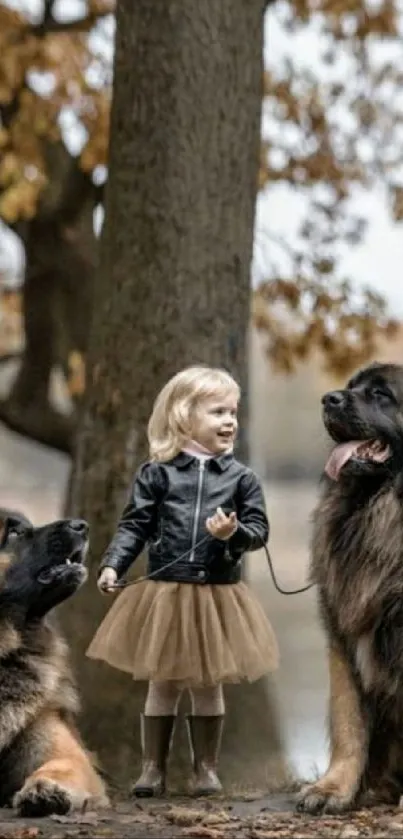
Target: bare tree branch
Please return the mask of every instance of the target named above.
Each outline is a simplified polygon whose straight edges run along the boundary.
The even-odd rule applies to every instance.
[[[112,9],[106,9],[101,11],[88,13],[86,16],[80,19],[69,21],[58,21],[51,14],[47,19],[45,18],[38,24],[31,24],[26,27],[30,33],[38,37],[42,37],[50,33],[84,33],[90,31],[98,21],[112,14]]]
[[[92,197],[95,207],[96,199],[97,189],[92,180],[91,174],[84,171],[80,168],[76,159],[72,158],[69,173],[66,175],[57,213],[57,217],[61,224],[69,226],[74,224],[77,220],[86,201]]]
[[[0,421],[10,430],[23,436],[67,454],[71,454],[75,430],[75,418],[70,418],[56,412],[47,404],[40,410],[36,407],[32,409],[28,408],[22,411],[20,406],[13,404],[12,399],[0,400]]]
[[[11,351],[0,355],[0,367],[4,366],[5,365],[11,361],[13,361],[21,359],[22,353],[22,351],[17,351],[11,352]]]
[[[53,17],[53,9],[55,2],[55,0],[44,0],[44,4],[43,23],[48,23]]]

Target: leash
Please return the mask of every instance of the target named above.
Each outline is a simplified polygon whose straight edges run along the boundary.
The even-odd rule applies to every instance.
[[[297,589],[285,590],[281,588],[277,582],[274,570],[272,559],[266,544],[264,544],[263,547],[264,548],[269,567],[269,568],[274,586],[279,593],[285,595],[293,595],[306,592],[316,584],[312,582],[302,587]]]
[[[162,572],[171,567],[187,556],[202,544],[211,538],[209,534],[201,539],[193,546],[178,557],[147,575],[147,574],[131,581],[119,581],[113,585],[113,589],[123,588],[138,584],[143,581],[151,579]]]
[[[139,583],[150,579],[176,564],[211,538],[209,534],[202,538],[193,546],[178,557],[152,572],[130,581],[120,580],[113,585],[113,589],[120,589],[139,584]],[[265,552],[270,572],[274,586],[279,593],[283,595],[293,595],[305,592],[314,586],[314,582],[297,589],[285,590],[280,587],[277,581],[270,553],[265,542],[262,546]]]

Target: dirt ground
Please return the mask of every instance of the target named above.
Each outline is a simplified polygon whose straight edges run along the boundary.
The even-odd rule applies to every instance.
[[[167,800],[116,803],[113,809],[97,813],[89,812],[68,816],[55,816],[43,819],[24,819],[16,817],[10,810],[0,810],[0,839],[76,839],[107,839],[117,837],[124,839],[169,839],[191,837],[202,839],[268,839],[272,837],[339,837],[355,839],[359,837],[403,837],[403,810],[387,807],[361,810],[342,816],[307,817],[294,812],[293,796],[278,794],[251,800],[230,799],[188,800],[171,798]]]

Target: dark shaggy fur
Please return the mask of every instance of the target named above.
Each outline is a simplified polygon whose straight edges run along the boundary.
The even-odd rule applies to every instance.
[[[340,469],[335,479],[325,476],[322,495],[314,515],[311,578],[317,583],[321,614],[329,645],[331,758],[328,772],[316,783],[305,787],[299,795],[298,808],[308,812],[337,812],[351,808],[362,793],[372,791],[375,797],[398,801],[403,784],[403,366],[374,364],[356,374],[344,389],[323,396],[323,418],[327,431],[336,444],[352,441],[377,440],[385,458],[381,462],[375,459],[375,448],[355,450]]]
[[[0,586],[0,806],[14,805],[22,815],[37,816],[66,812],[82,807],[86,801],[93,806],[107,803],[104,786],[89,755],[80,742],[74,722],[79,706],[78,697],[69,665],[68,648],[49,613],[56,606],[76,592],[88,575],[83,563],[88,540],[88,525],[80,520],[58,521],[37,529],[23,516],[12,514],[6,516],[0,509],[0,560],[2,575]]]

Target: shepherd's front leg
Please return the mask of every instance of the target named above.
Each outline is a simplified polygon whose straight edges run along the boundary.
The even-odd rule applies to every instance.
[[[14,796],[13,805],[21,815],[31,817],[41,817],[53,814],[65,814],[88,807],[92,809],[108,806],[109,803],[105,786],[90,757],[69,726],[58,717],[57,713],[48,712],[42,719],[41,732],[48,745],[45,759],[32,774],[27,777],[22,787]]]

